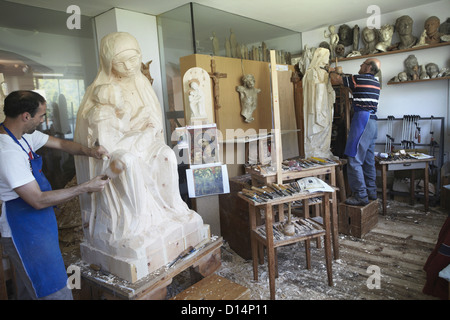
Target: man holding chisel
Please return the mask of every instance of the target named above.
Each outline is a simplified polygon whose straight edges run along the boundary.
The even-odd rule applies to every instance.
[[[378,106],[380,91],[380,83],[374,76],[380,71],[380,60],[373,58],[369,58],[362,63],[359,70],[358,75],[340,75],[335,72],[333,68],[330,68],[330,80],[333,85],[344,85],[352,90],[353,100],[352,104],[354,112],[344,154],[348,156],[347,172],[348,180],[353,196],[345,201],[347,204],[361,206],[367,205],[369,201],[377,199],[376,176],[374,149],[377,132],[376,114]]]

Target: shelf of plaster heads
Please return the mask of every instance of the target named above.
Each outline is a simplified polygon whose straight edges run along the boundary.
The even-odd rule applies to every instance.
[[[435,44],[419,46],[406,49],[395,50],[391,51],[375,53],[376,54],[365,55],[350,57],[342,58],[338,58],[338,62],[342,61],[346,61],[360,59],[364,59],[372,57],[376,57],[380,56],[387,55],[402,53],[416,51],[426,49],[430,49],[450,45],[450,41],[446,41],[448,42],[444,42]]]
[[[449,80],[450,78],[450,76],[445,76],[447,77],[442,77],[427,79],[412,80],[406,81],[401,81],[397,82],[391,81],[386,84],[390,85],[407,84],[411,83],[422,82],[430,81],[441,80]]]

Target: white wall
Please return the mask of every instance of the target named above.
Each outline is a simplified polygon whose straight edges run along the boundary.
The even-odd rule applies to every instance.
[[[388,81],[404,69],[404,61],[411,53],[416,56],[420,65],[434,62],[440,67],[450,67],[450,46],[379,56],[382,66],[382,89],[379,107],[378,116],[384,118],[390,114],[399,119],[405,115],[419,115],[423,117],[445,117],[446,121],[445,147],[447,154],[450,150],[450,123],[448,119],[450,115],[449,97],[449,80],[441,80],[394,85],[387,85]],[[413,34],[419,37],[422,32],[425,20],[432,15],[439,17],[442,23],[446,20],[450,11],[450,1],[446,0],[425,5],[385,14],[381,11],[380,24],[395,24],[395,20],[402,15],[408,15],[414,20],[413,29]],[[302,33],[302,42],[309,47],[317,47],[319,43],[328,39],[324,37],[324,31],[329,29],[326,27]],[[340,62],[345,73],[357,73],[360,65],[365,58]],[[422,143],[428,143],[430,138],[429,131],[429,122],[421,122],[422,128]],[[358,21],[342,22],[352,27],[356,24],[362,29],[367,25],[367,18]],[[384,123],[379,122],[379,142],[385,142],[385,128]],[[398,42],[398,36],[395,32],[392,43]],[[438,131],[437,123],[433,127],[433,131]],[[340,25],[335,25],[337,30]]]

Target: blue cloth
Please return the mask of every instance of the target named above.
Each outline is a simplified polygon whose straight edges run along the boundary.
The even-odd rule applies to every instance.
[[[60,290],[67,284],[67,275],[59,246],[57,221],[52,207],[48,207],[40,210],[35,209],[19,197],[19,198],[5,202],[7,220],[11,230],[13,241],[27,274],[31,281],[37,298],[41,298],[47,296]],[[42,158],[30,149],[32,154],[29,159],[33,174],[42,192],[52,190],[51,186],[42,171]],[[3,125],[3,126],[12,139],[21,146],[25,153],[29,154],[20,144],[11,132]]]

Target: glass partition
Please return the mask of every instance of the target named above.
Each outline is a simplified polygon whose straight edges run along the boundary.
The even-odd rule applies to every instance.
[[[93,28],[91,18],[80,16],[80,29],[68,29],[66,22],[70,15],[66,13],[13,3],[6,1],[0,0],[0,80],[4,78],[1,88],[5,95],[16,90],[37,90],[47,99],[47,113],[45,121],[38,130],[55,136],[72,140],[74,131],[77,112],[86,87],[92,82],[95,77],[97,69],[95,43],[93,36]],[[74,161],[72,156],[52,150],[43,149],[38,151],[44,158],[44,172],[52,185],[53,189],[62,188],[75,176]],[[2,121],[4,117],[2,109],[1,114]]]
[[[179,61],[181,57],[193,54],[224,56],[240,59],[249,59],[263,61],[269,61],[268,50],[277,50],[278,63],[289,64],[290,58],[300,54],[302,50],[301,34],[297,32],[233,14],[194,3],[190,3],[157,16],[160,44],[163,80],[165,84],[164,93],[164,105],[166,112],[166,124],[168,136],[166,141],[170,141],[172,131],[178,126],[184,126],[184,120],[182,86]]]

